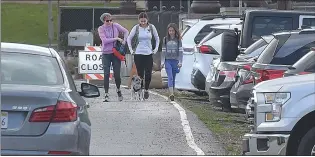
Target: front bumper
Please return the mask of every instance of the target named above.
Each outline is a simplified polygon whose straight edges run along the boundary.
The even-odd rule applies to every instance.
[[[290,135],[286,134],[245,134],[243,137],[243,145],[242,143],[243,151],[243,155],[251,155],[249,156],[256,155],[286,155],[286,149],[288,141]]]
[[[192,74],[191,75],[191,82],[195,88],[202,90],[205,90],[205,85],[206,79],[204,75],[202,74],[200,70],[193,70]]]

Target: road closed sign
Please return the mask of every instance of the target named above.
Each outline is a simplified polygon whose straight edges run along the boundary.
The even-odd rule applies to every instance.
[[[102,60],[102,52],[92,51],[80,51],[79,54],[79,74],[102,74],[104,73],[103,69]],[[112,70],[112,65],[111,67],[111,72]]]

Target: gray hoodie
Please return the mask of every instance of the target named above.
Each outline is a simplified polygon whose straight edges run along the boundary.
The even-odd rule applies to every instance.
[[[173,59],[178,60],[180,64],[182,63],[183,53],[182,41],[177,39],[177,38],[172,39],[168,40],[165,36],[163,40],[163,41],[161,57],[161,64],[163,64],[165,63],[165,59]]]

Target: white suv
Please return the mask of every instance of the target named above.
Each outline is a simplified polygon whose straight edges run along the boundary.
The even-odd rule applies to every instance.
[[[182,67],[180,71],[177,75],[175,79],[175,88],[180,90],[195,91],[199,91],[198,89],[194,87],[191,83],[191,79],[190,78],[192,70],[192,65],[194,62],[194,46],[197,44],[206,36],[212,31],[212,27],[216,25],[231,24],[237,24],[241,22],[240,18],[216,18],[212,20],[201,20],[194,24],[189,26],[187,26],[186,30],[183,35],[182,43],[184,51],[183,58],[183,63]]]

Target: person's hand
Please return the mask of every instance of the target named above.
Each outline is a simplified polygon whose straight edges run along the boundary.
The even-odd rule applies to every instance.
[[[122,43],[123,41],[124,40],[118,37],[115,39]]]
[[[153,52],[153,54],[156,54],[158,50],[159,49],[154,49]]]
[[[178,67],[181,68],[182,66],[182,64],[180,63],[178,63]]]

